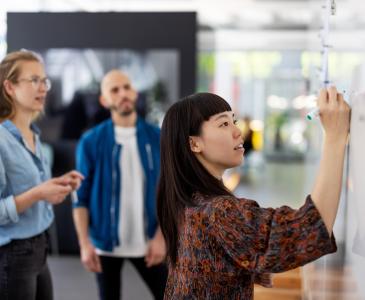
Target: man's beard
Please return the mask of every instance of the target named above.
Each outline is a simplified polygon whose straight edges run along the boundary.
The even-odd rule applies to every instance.
[[[113,105],[112,105],[108,108],[112,111],[113,111],[117,112],[121,117],[126,117],[132,114],[135,110],[134,106],[132,109],[123,111],[119,111],[117,106]]]
[[[132,114],[135,110],[136,109],[131,109],[131,110],[119,112],[117,113],[122,117],[126,117]]]

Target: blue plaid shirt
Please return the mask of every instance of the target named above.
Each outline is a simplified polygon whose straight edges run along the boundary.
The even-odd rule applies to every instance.
[[[47,202],[42,200],[37,202],[20,214],[17,213],[14,197],[28,190],[50,178],[50,171],[47,159],[42,151],[42,146],[39,139],[39,132],[37,128],[32,125],[32,129],[35,133],[35,143],[36,149],[35,154],[30,151],[16,126],[11,121],[7,120],[0,124],[0,246],[4,245],[15,239],[25,239],[39,234],[46,230],[51,224],[54,217],[52,205]]]

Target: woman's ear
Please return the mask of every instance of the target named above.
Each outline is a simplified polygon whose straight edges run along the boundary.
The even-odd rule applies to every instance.
[[[3,83],[4,88],[5,90],[8,95],[12,95],[12,94],[14,90],[12,82],[10,80],[6,79]]]
[[[201,146],[199,141],[199,137],[194,136],[190,136],[189,139],[189,143],[191,151],[195,153],[200,153],[201,151]]]

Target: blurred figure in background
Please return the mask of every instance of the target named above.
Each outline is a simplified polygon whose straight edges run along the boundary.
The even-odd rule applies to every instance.
[[[50,168],[39,138],[39,131],[32,122],[43,112],[47,93],[52,85],[46,76],[43,64],[40,57],[29,51],[10,52],[0,64],[0,196],[0,300],[22,300],[26,299],[47,300],[53,299],[53,292],[51,278],[46,258],[48,245],[48,238],[47,231],[54,218],[52,205],[62,202],[69,193],[78,188],[83,177],[77,171],[72,171],[62,176],[50,179]]]
[[[245,150],[245,155],[247,156],[253,149],[254,151],[253,142],[253,131],[250,124],[252,120],[251,119],[249,116],[245,116],[243,119],[244,126],[242,134],[243,140],[244,141],[243,146]]]
[[[167,275],[167,269],[163,263],[166,253],[165,242],[157,221],[155,200],[156,188],[160,167],[160,129],[147,123],[137,115],[136,108],[137,93],[126,75],[117,70],[112,70],[102,79],[100,103],[111,111],[111,118],[83,134],[77,148],[76,162],[77,169],[86,177],[78,193],[78,198],[74,203],[74,218],[80,246],[82,262],[87,270],[95,272],[99,289],[100,299],[120,299],[121,285],[121,269],[125,260],[130,260],[150,289],[157,300],[163,298]]]

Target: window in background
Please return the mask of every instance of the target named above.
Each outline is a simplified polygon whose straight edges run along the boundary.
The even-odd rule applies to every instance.
[[[263,135],[265,157],[270,159],[291,160],[315,159],[319,156],[321,146],[320,137],[321,133],[316,122],[309,122],[305,120],[306,113],[316,105],[315,99],[320,86],[319,69],[321,65],[321,56],[319,52],[294,50],[288,51],[224,51],[214,52],[203,51],[199,53],[198,87],[200,91],[209,91],[217,93],[225,98],[240,117],[248,116],[265,124]],[[347,98],[351,93],[351,82],[355,68],[365,61],[365,54],[361,52],[332,52],[329,56],[329,67],[331,80],[342,90],[346,90]]]

